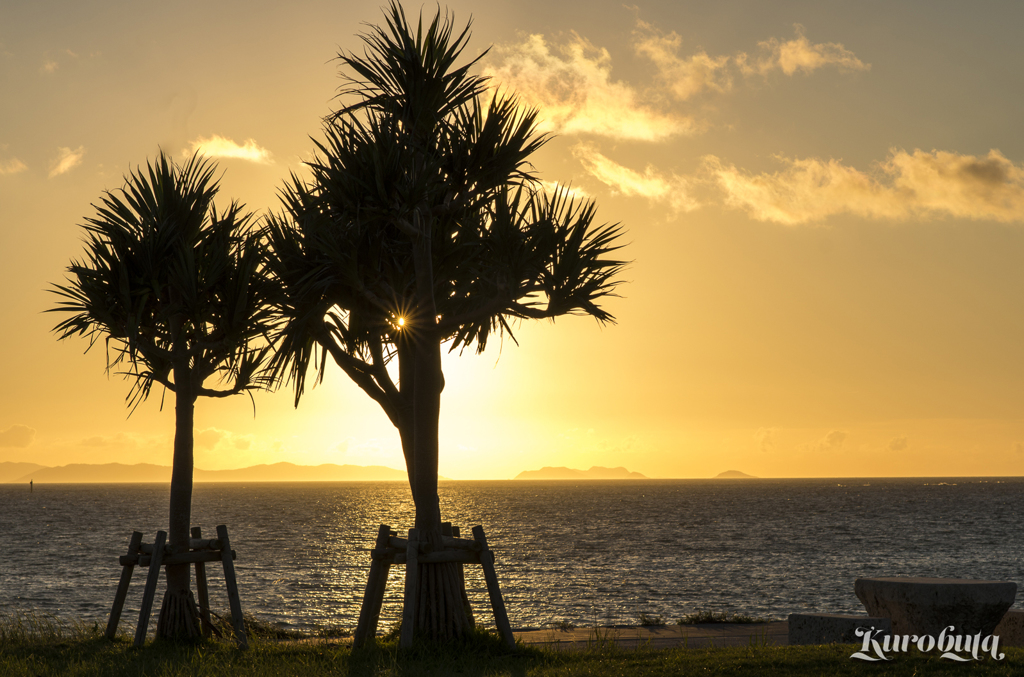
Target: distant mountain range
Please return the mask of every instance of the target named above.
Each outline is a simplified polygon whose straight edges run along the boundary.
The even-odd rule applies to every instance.
[[[520,480],[590,480],[649,479],[645,476],[636,472],[631,472],[623,467],[610,468],[595,466],[587,470],[582,470],[563,467],[544,467],[539,470],[523,471],[513,479]]]
[[[54,468],[31,463],[2,462],[0,466],[0,483],[120,483],[166,483],[170,481],[171,467],[149,464],[139,464],[129,465],[117,463],[99,464],[71,464]],[[210,471],[196,468],[194,474],[194,482],[233,482],[298,481],[375,481],[408,480],[407,472],[382,466],[366,466],[325,464],[314,466],[305,466],[283,462],[268,465],[264,464],[238,469]]]
[[[729,479],[756,479],[756,477],[736,470],[728,470],[717,475],[716,478]]]
[[[104,464],[71,464],[54,467],[22,462],[0,462],[0,483],[151,483],[169,483],[172,467],[145,463],[135,464],[108,463]],[[314,466],[306,466],[285,462],[262,464],[239,469],[217,470],[194,469],[193,482],[353,481],[407,481],[407,472],[383,466],[368,466],[325,464]],[[513,478],[519,480],[640,480],[649,478],[637,472],[631,472],[623,467],[610,468],[595,466],[585,470],[563,467],[545,467],[538,470],[525,471]]]

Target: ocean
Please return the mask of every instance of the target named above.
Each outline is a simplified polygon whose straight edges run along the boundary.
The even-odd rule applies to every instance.
[[[513,628],[541,628],[564,622],[585,625],[636,624],[641,613],[670,622],[700,610],[783,619],[793,612],[864,612],[854,593],[854,579],[869,576],[922,576],[1007,580],[1024,584],[1024,478],[872,479],[572,481],[443,481],[439,487],[443,515],[468,533],[472,525],[483,525],[496,556],[497,570]],[[403,534],[412,524],[412,500],[405,482],[327,482],[323,483],[196,483],[192,522],[212,537],[218,524],[228,525],[244,612],[287,629],[355,628],[378,524],[385,523]],[[2,484],[0,490],[0,615],[31,613],[106,623],[131,532],[138,529],[149,543],[167,521],[168,487],[156,484],[38,484],[31,494],[27,485]],[[381,620],[382,630],[399,620],[403,567],[393,567]],[[480,567],[467,566],[467,586],[479,619],[491,623]],[[122,619],[122,629],[134,629],[146,576],[137,568]],[[212,606],[224,612],[228,607],[221,568],[208,564]]]

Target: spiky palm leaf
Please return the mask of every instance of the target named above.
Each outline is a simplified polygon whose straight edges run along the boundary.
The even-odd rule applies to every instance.
[[[60,340],[77,334],[89,339],[91,347],[99,337],[106,337],[108,369],[121,364],[135,381],[127,399],[133,408],[148,396],[155,382],[176,391],[171,375],[174,350],[184,348],[197,377],[195,395],[223,396],[264,386],[269,382],[259,364],[267,362],[268,286],[263,267],[263,243],[250,227],[251,215],[235,202],[219,214],[212,202],[218,190],[214,165],[195,154],[179,168],[162,152],[156,162],[130,173],[121,192],[108,192],[96,207],[96,215],[86,219],[86,258],[71,262],[66,283],[51,288],[61,299],[50,312],[72,313],[54,328]],[[210,390],[201,385],[208,377],[216,375],[230,386],[225,390]]]

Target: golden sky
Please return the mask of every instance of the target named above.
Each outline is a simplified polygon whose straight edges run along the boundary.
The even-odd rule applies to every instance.
[[[557,134],[533,162],[543,181],[567,183],[597,201],[599,221],[625,224],[631,261],[620,297],[607,303],[619,323],[602,328],[586,317],[520,325],[516,338],[479,356],[448,356],[441,422],[441,474],[458,479],[502,479],[539,466],[624,466],[652,477],[708,477],[730,468],[765,477],[1024,475],[1024,49],[1024,2],[668,2],[516,2],[448,3],[460,25],[473,15],[472,55],[494,45],[480,69],[542,111],[544,129]],[[125,380],[105,376],[102,344],[83,356],[85,341],[55,341],[48,288],[82,250],[80,225],[104,190],[118,189],[126,172],[163,149],[181,158],[197,148],[218,159],[223,174],[220,204],[236,197],[257,212],[277,207],[276,190],[310,153],[337,86],[336,51],[361,49],[356,33],[383,17],[375,2],[179,2],[175,4],[66,1],[0,4],[0,371],[0,461],[170,463],[174,400],[160,409],[160,392],[127,418]],[[209,470],[275,462],[403,465],[397,434],[380,410],[337,369],[295,409],[288,390],[247,398],[197,403],[196,465]]]

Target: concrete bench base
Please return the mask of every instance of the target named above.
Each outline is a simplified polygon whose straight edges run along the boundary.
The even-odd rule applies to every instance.
[[[887,618],[845,614],[791,614],[788,619],[788,644],[793,645],[815,645],[835,643],[854,644],[861,644],[864,637],[858,637],[855,632],[857,628],[872,628],[891,633],[891,622]]]
[[[992,634],[999,637],[1001,646],[1024,646],[1024,610],[1016,609],[1011,609],[1005,614],[1000,622],[995,629]]]
[[[956,633],[972,635],[980,631],[983,636],[991,634],[1005,613],[1013,604],[1017,586],[1014,582],[955,579],[907,578],[864,578],[855,580],[855,593],[871,616],[881,616],[891,619],[893,633],[901,635],[938,635],[945,627],[954,626]]]

